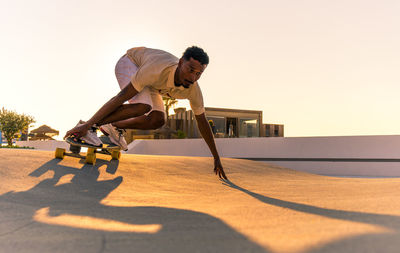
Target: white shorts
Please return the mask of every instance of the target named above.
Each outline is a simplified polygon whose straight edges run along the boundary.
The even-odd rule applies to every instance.
[[[131,104],[136,104],[140,103],[150,105],[152,109],[146,115],[153,111],[161,111],[165,114],[164,104],[161,96],[158,92],[154,90],[149,87],[146,87],[136,95],[127,101]],[[115,69],[115,73],[121,90],[127,86],[131,81],[131,77],[137,72],[138,68],[126,55],[123,55],[117,63]]]

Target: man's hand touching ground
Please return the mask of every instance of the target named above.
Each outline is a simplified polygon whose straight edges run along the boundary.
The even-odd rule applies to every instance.
[[[90,126],[86,124],[82,124],[82,125],[77,126],[72,129],[68,131],[64,137],[64,139],[65,139],[73,134],[75,138],[79,138],[85,135],[90,128]]]
[[[214,170],[215,174],[219,176],[222,180],[223,179],[227,180],[227,178],[224,172],[221,162],[219,158],[215,159],[214,160]]]

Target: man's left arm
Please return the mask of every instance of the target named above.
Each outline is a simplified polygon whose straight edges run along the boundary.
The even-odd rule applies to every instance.
[[[220,158],[217,150],[216,147],[213,135],[209,124],[205,116],[205,113],[203,113],[199,115],[195,115],[198,126],[198,127],[203,138],[207,144],[214,158],[214,171],[219,177],[227,180],[227,178],[224,172]]]

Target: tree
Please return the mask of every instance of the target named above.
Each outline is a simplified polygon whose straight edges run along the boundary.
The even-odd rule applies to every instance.
[[[164,104],[166,113],[167,120],[166,125],[169,126],[169,109],[175,105],[175,104],[179,101],[174,98],[167,97],[163,97]]]
[[[29,127],[29,125],[35,122],[35,119],[31,116],[23,114],[19,114],[13,111],[5,110],[4,106],[0,112],[0,130],[4,135],[4,136],[7,140],[8,145],[12,147],[12,140],[17,137],[18,139],[19,133],[19,132]]]
[[[175,131],[170,128],[169,113],[169,109],[175,105],[178,101],[176,99],[169,97],[163,97],[164,107],[165,105],[166,119],[167,117],[166,124],[165,124],[160,128],[156,130],[155,129],[154,135],[155,133],[155,138],[163,138],[170,139],[172,135],[176,133],[176,131]]]

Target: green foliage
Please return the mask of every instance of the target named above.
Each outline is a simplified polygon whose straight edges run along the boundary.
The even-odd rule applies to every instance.
[[[177,133],[177,137],[178,139],[182,139],[186,138],[186,136],[185,132],[181,131],[183,130],[178,130]]]
[[[21,147],[17,145],[10,145],[12,146],[7,145],[5,146],[0,146],[0,148],[6,148],[21,149],[34,149],[34,147],[30,147],[26,146]]]
[[[17,138],[19,137],[19,133],[29,127],[29,125],[35,122],[35,119],[31,116],[23,114],[19,114],[13,111],[5,110],[4,106],[0,112],[0,129],[7,140],[8,146],[12,147],[12,139]]]
[[[177,99],[168,97],[164,97],[162,98],[164,103],[166,115],[167,120],[167,124],[169,127],[169,110],[170,108],[175,106],[175,105],[178,101]]]
[[[164,105],[167,108],[169,108],[174,105],[179,101],[174,98],[167,97],[163,97]]]

